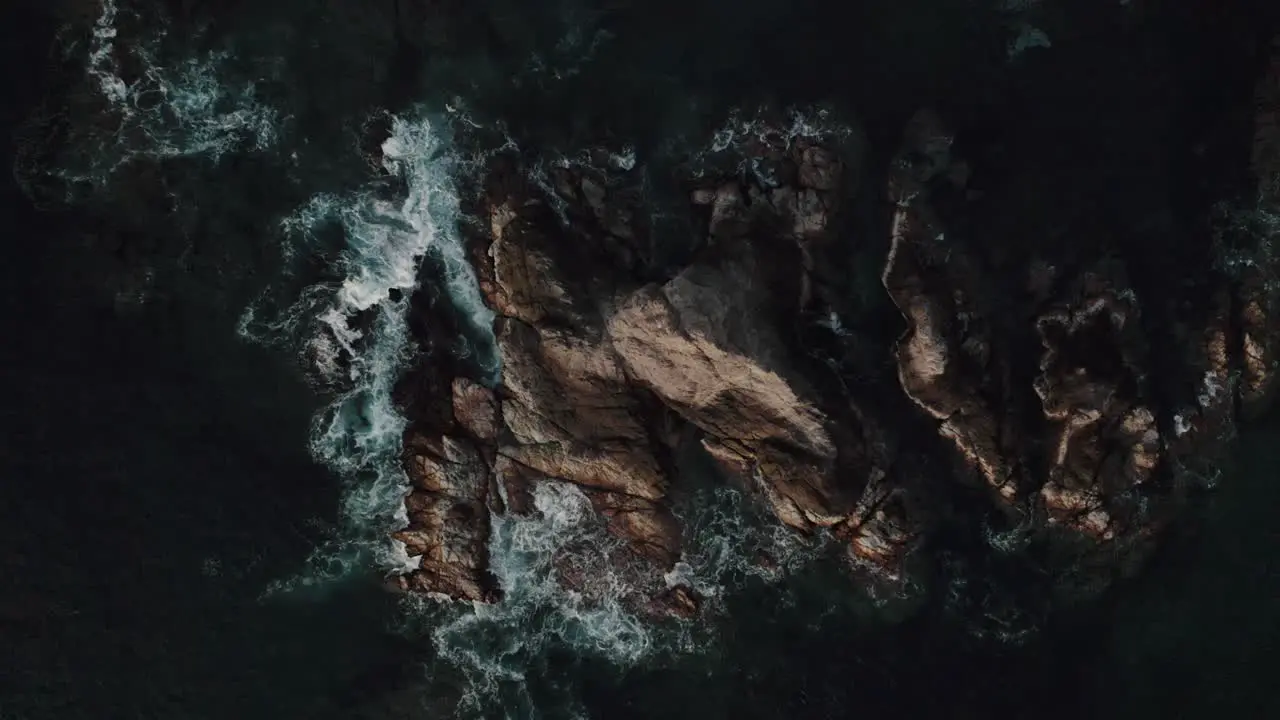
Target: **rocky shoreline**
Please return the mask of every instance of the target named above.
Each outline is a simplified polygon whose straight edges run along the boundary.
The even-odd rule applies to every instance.
[[[970,208],[988,193],[938,113],[922,109],[904,128],[902,146],[885,169],[867,166],[857,131],[796,133],[779,121],[758,120],[753,141],[737,143],[731,171],[690,172],[670,179],[687,215],[696,235],[675,267],[660,250],[641,170],[606,147],[552,168],[549,182],[513,154],[494,157],[470,199],[469,250],[485,302],[492,310],[502,378],[494,387],[463,361],[427,351],[402,384],[409,526],[393,534],[421,564],[395,581],[403,589],[486,603],[500,598],[486,558],[491,515],[537,513],[532,490],[540,483],[569,483],[580,490],[625,550],[613,559],[629,578],[632,606],[658,614],[697,615],[700,600],[691,587],[663,580],[681,558],[682,529],[669,504],[681,453],[696,451],[797,533],[827,532],[844,544],[857,582],[892,589],[929,577],[943,528],[960,526],[1047,549],[1046,572],[1073,576],[1071,593],[1093,595],[1138,566],[1196,492],[1213,485],[1239,423],[1260,416],[1272,402],[1280,340],[1280,262],[1267,235],[1221,224],[1198,239],[1212,263],[1200,280],[1206,292],[1194,306],[1156,292],[1145,268],[1098,238],[1011,246],[985,235]],[[1261,212],[1277,206],[1279,73],[1274,65],[1258,87],[1253,169]],[[849,264],[866,243],[882,244],[881,288],[901,317],[894,342],[861,327]],[[416,299],[414,321],[426,349],[428,328],[457,327],[446,302]],[[567,558],[557,564],[562,584],[591,598],[594,577]],[[886,216],[887,239],[866,238],[851,217]],[[1153,322],[1176,337],[1177,358],[1150,337]]]

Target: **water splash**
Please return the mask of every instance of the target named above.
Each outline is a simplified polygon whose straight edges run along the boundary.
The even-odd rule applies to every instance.
[[[749,142],[770,145],[776,140],[789,147],[797,140],[823,138],[839,141],[850,137],[854,132],[851,127],[834,119],[827,109],[792,109],[788,111],[784,122],[771,121],[762,110],[749,117],[735,110],[727,122],[714,132],[710,144],[699,156],[743,149]]]
[[[1009,42],[1007,53],[1010,60],[1015,59],[1029,50],[1037,48],[1052,48],[1052,43],[1048,35],[1043,30],[1026,23],[1020,23],[1015,38]]]
[[[621,665],[632,665],[651,654],[655,645],[655,628],[623,608],[623,600],[629,589],[612,562],[621,544],[604,531],[584,493],[571,484],[547,480],[534,488],[534,511],[526,516],[494,516],[490,542],[491,568],[506,596],[501,603],[456,609],[450,618],[434,624],[429,634],[441,656],[466,675],[466,693],[457,711],[464,716],[483,716],[499,707],[511,717],[538,717],[538,712],[529,691],[529,672],[536,672],[537,661],[552,647],[568,647]],[[599,573],[592,579],[600,594],[592,599],[560,587],[558,562],[587,566]]]
[[[167,23],[161,18],[144,24],[158,29],[144,37],[129,37],[119,29],[125,15],[137,16],[139,12],[118,6],[117,0],[104,0],[88,41],[85,74],[90,88],[66,112],[77,117],[95,117],[74,140],[56,174],[65,181],[103,188],[119,168],[137,159],[160,160],[182,157],[204,157],[216,163],[229,153],[246,148],[262,152],[276,145],[283,119],[258,97],[256,82],[230,80],[231,49],[223,48],[169,62],[162,60],[166,53]]]
[[[418,286],[420,264],[429,254],[444,269],[443,289],[481,337],[488,332],[494,315],[484,304],[457,231],[458,199],[453,187],[455,160],[449,153],[447,136],[421,110],[392,118],[389,135],[381,145],[382,169],[405,188],[397,199],[386,198],[385,183],[374,182],[348,195],[318,194],[281,222],[286,262],[325,243],[325,231],[339,230],[344,241],[335,263],[343,276],[339,283],[312,285],[279,313],[263,313],[265,302],[247,309],[240,323],[242,336],[260,342],[299,345],[299,352],[321,378],[345,389],[314,420],[310,444],[314,456],[347,480],[342,512],[344,525],[330,542],[316,551],[302,575],[273,589],[321,584],[372,564],[392,572],[414,566],[401,544],[385,540],[390,532],[408,523],[402,500],[408,485],[399,461],[406,420],[394,407],[393,388],[411,357],[412,341],[408,326],[409,299]],[[494,380],[500,370],[496,353],[489,352],[480,358],[483,368]]]
[[[777,180],[770,177],[768,168],[760,162],[760,148],[771,148],[789,150],[799,141],[819,141],[827,146],[846,151],[860,152],[861,137],[856,127],[840,121],[829,109],[818,107],[790,108],[784,113],[771,112],[765,107],[749,113],[734,109],[727,121],[711,132],[709,141],[699,144],[692,153],[685,150],[685,142],[668,143],[662,154],[669,157],[683,157],[682,164],[693,179],[719,175],[733,174],[753,176],[764,186],[774,186]]]
[[[1014,61],[1029,50],[1052,47],[1052,41],[1046,32],[1033,24],[1042,4],[1039,0],[1005,0],[1000,7],[1009,18],[1009,31],[1012,35],[1006,46],[1006,55],[1009,61]]]
[[[608,534],[585,495],[574,484],[545,480],[534,488],[534,512],[524,516],[494,516],[490,545],[491,568],[504,592],[503,602],[492,605],[440,604],[427,598],[410,598],[404,633],[426,632],[441,658],[463,673],[465,692],[456,714],[462,717],[489,717],[497,711],[515,719],[540,717],[530,686],[543,660],[555,649],[570,649],[579,657],[626,669],[655,659],[703,652],[713,646],[715,630],[705,620],[656,622],[635,613],[630,602],[637,591],[625,571],[626,546]],[[666,577],[667,585],[684,584],[696,587],[713,613],[722,608],[722,598],[748,577],[774,582],[806,565],[821,549],[822,543],[805,540],[777,525],[756,525],[743,514],[741,493],[722,487],[686,498],[686,556]],[[588,594],[565,588],[559,580],[567,564],[590,577],[592,588]],[[761,554],[770,554],[777,562],[759,564]]]
[[[808,565],[829,546],[829,538],[821,535],[809,539],[784,526],[774,518],[765,516],[759,506],[737,488],[719,485],[700,489],[682,500],[675,510],[685,530],[685,555],[668,581],[686,583],[708,602],[713,610],[718,608],[726,595],[743,582],[752,579],[768,582],[777,582]]]

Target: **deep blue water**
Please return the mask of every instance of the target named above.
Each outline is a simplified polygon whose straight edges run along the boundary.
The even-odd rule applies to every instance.
[[[310,418],[326,402],[303,382],[290,354],[246,343],[235,334],[247,279],[231,266],[225,294],[209,293],[207,277],[162,280],[151,300],[134,308],[97,289],[110,263],[85,235],[96,231],[90,212],[38,213],[15,187],[5,185],[2,335],[4,429],[0,449],[0,718],[448,718],[468,678],[434,653],[429,636],[400,630],[404,610],[359,573],[308,592],[262,597],[271,582],[291,576],[340,523],[340,479],[314,461],[307,449]],[[1123,586],[1094,612],[1056,619],[1020,648],[980,642],[944,618],[929,617],[885,628],[842,591],[843,576],[820,563],[793,579],[788,589],[749,583],[735,592],[704,651],[622,666],[570,645],[551,645],[527,664],[528,700],[546,717],[652,718],[965,717],[1268,717],[1280,711],[1267,671],[1280,653],[1280,572],[1277,568],[1280,447],[1275,422],[1258,425],[1242,439],[1239,469],[1142,577]],[[659,52],[645,46],[662,21],[621,36],[600,61],[622,67],[629,56],[662,61],[611,90],[619,107],[639,103],[655,76],[704,101],[710,118],[763,77],[794,76],[824,64],[855,79],[843,101],[862,108],[872,141],[888,142],[918,97],[940,95],[980,133],[994,105],[1029,123],[1066,107],[1075,112],[1064,143],[1151,119],[1091,121],[1083,103],[1060,99],[1098,86],[1156,116],[1184,114],[1235,81],[1187,61],[1186,85],[1126,100],[1124,81],[1070,80],[1080,67],[1099,74],[1137,62],[1107,33],[1062,42],[1041,61],[1058,86],[1028,86],[996,102],[977,89],[1003,65],[1002,42],[986,25],[967,26],[966,4],[920,2],[864,9],[851,39],[829,26],[804,25],[789,42],[816,50],[771,61],[772,28],[818,10],[764,5],[728,12],[708,4],[683,5],[680,12],[722,29],[704,42],[692,33]],[[476,100],[477,112],[511,116],[515,107],[532,108],[511,124],[515,134],[572,146],[573,130],[535,119],[558,102],[591,113],[601,73],[562,85]],[[41,68],[53,28],[43,13],[29,9],[5,23],[6,67]],[[353,81],[295,111],[299,125],[314,124],[314,137],[345,137],[323,117],[341,104],[393,102]],[[629,111],[617,132],[653,142],[702,121],[674,109],[646,119]],[[26,117],[45,80],[34,72],[6,74],[5,128]],[[1119,187],[1146,180],[1175,127],[1104,180]],[[239,220],[296,198],[234,202],[206,199],[227,214],[206,233],[231,235]],[[812,99],[825,85],[818,79],[780,86],[786,101]],[[347,170],[310,159],[317,186],[340,185]],[[1121,165],[1104,141],[1076,161]],[[1187,51],[1193,58],[1227,41],[1207,30],[1210,40]],[[454,69],[418,81],[453,82]],[[529,717],[529,706],[512,704],[510,717]],[[549,19],[541,31],[552,37],[564,28]],[[854,72],[878,62],[894,72]],[[1058,164],[1073,153],[1052,145]],[[882,40],[889,28],[913,32]],[[1188,32],[1171,20],[1168,33]]]

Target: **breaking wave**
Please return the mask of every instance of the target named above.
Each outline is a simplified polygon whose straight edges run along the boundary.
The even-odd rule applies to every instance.
[[[624,581],[614,573],[610,558],[619,544],[604,533],[596,521],[589,500],[578,488],[565,483],[543,482],[534,489],[534,512],[527,516],[494,516],[489,544],[491,568],[506,596],[501,603],[462,608],[427,630],[441,656],[463,672],[467,680],[459,714],[479,715],[500,707],[511,717],[537,717],[537,709],[528,688],[529,674],[551,646],[569,646],[617,663],[633,664],[653,652],[654,628],[622,607],[620,600],[627,591]],[[589,599],[560,587],[555,563],[571,550],[574,562],[602,572],[592,582],[606,588],[602,598]]]

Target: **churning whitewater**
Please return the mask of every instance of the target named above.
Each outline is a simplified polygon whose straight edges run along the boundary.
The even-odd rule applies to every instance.
[[[395,408],[391,393],[412,353],[407,321],[410,298],[417,288],[420,263],[429,254],[444,267],[444,289],[476,331],[491,334],[492,314],[480,299],[477,284],[457,234],[458,200],[451,183],[455,164],[425,111],[413,118],[392,117],[390,136],[381,145],[382,169],[405,188],[400,199],[387,199],[382,181],[343,195],[318,195],[279,224],[285,260],[303,255],[322,242],[327,231],[338,230],[344,241],[337,263],[344,277],[337,287],[326,284],[308,287],[278,318],[261,319],[259,307],[247,309],[240,328],[244,337],[276,343],[293,337],[305,362],[326,383],[344,389],[315,419],[310,446],[315,456],[346,480],[348,490],[343,507],[344,527],[329,546],[319,549],[298,583],[310,584],[360,570],[371,560],[389,571],[412,568],[416,561],[405,554],[402,544],[386,540],[387,533],[407,524],[403,501],[408,482],[399,463],[405,420]],[[499,367],[489,339],[486,347],[458,350],[482,354],[478,360],[495,382]]]

